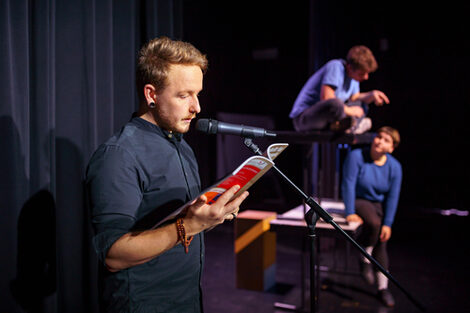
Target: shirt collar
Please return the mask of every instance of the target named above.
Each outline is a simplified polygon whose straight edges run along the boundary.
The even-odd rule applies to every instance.
[[[131,121],[144,128],[150,131],[154,132],[160,136],[165,138],[171,141],[181,141],[183,136],[183,134],[176,132],[166,131],[168,130],[163,129],[156,125],[145,120],[140,117],[133,117]]]

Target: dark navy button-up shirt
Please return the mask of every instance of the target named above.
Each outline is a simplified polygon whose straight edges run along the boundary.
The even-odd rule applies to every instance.
[[[198,195],[200,191],[200,183],[197,164],[193,151],[180,134],[169,133],[137,116],[97,149],[91,159],[87,168],[86,183],[91,209],[92,223],[95,233],[92,243],[103,266],[108,250],[115,241],[128,232],[149,229],[155,224],[158,213],[165,211],[170,212]],[[102,304],[107,312],[201,312],[200,281],[203,263],[203,233],[195,236],[186,255],[181,244],[146,263],[113,273],[108,272],[102,265],[100,279]]]

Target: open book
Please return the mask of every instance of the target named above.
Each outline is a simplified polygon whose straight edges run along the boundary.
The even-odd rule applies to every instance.
[[[231,173],[200,193],[196,198],[180,207],[161,220],[156,223],[153,228],[157,227],[166,221],[174,218],[182,212],[196,199],[203,195],[207,197],[207,203],[210,204],[214,203],[223,193],[235,185],[239,185],[240,188],[232,199],[233,199],[248,189],[274,165],[273,160],[289,145],[286,143],[272,143],[262,155],[255,155],[248,158]]]

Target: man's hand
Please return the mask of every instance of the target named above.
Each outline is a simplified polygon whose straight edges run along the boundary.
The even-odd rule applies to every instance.
[[[222,223],[227,219],[233,219],[232,213],[238,214],[240,204],[245,200],[249,193],[246,191],[231,201],[230,200],[240,187],[237,185],[232,187],[220,196],[214,204],[206,204],[207,198],[203,195],[197,199],[196,199],[194,203],[190,205],[184,218],[184,223],[186,230],[186,234],[189,236],[194,235]]]
[[[348,116],[360,118],[360,117],[364,116],[364,111],[362,107],[360,106],[354,105],[352,106],[344,105],[344,113]]]
[[[368,91],[366,98],[365,97],[365,102],[368,103],[368,104],[373,102],[374,104],[378,106],[382,106],[384,103],[389,104],[389,102],[390,102],[388,98],[382,91],[377,90],[373,90],[369,92]]]

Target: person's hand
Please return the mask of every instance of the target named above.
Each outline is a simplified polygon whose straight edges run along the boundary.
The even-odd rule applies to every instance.
[[[238,217],[239,209],[240,209],[239,206],[236,210],[228,215],[225,216],[224,219],[230,221],[236,219],[237,215]]]
[[[383,225],[381,229],[380,237],[380,241],[383,242],[385,242],[389,240],[391,236],[392,231],[390,226]]]
[[[237,184],[226,191],[212,204],[206,204],[207,199],[203,194],[190,205],[184,218],[184,223],[186,230],[186,234],[189,236],[194,235],[222,223],[226,220],[230,220],[234,218],[233,213],[237,216],[240,204],[245,200],[249,193],[246,191],[231,201],[230,200],[240,187]]]
[[[344,113],[348,116],[360,118],[360,117],[364,116],[364,111],[362,107],[360,106],[355,105],[353,106],[349,106],[345,105],[344,108]]]
[[[390,102],[388,98],[382,91],[377,90],[373,90],[369,92],[368,99],[367,103],[371,103],[374,102],[374,104],[378,106],[382,106],[384,103],[389,104],[389,102]]]
[[[363,222],[362,218],[359,215],[355,214],[351,214],[347,216],[346,219],[349,222],[359,222],[361,225]]]

